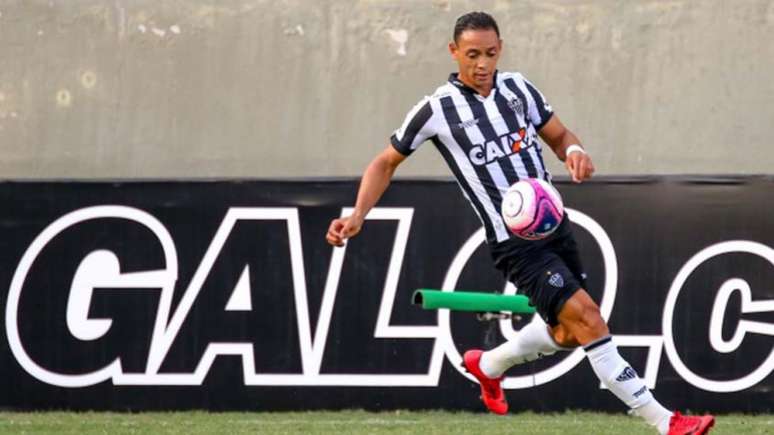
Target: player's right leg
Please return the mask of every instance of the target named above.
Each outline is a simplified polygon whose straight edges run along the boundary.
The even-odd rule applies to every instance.
[[[492,412],[498,414],[506,414],[508,407],[504,393],[500,385],[505,371],[513,366],[538,359],[545,355],[549,355],[563,349],[554,340],[548,326],[539,316],[535,316],[532,321],[520,330],[515,339],[509,340],[492,350],[485,352],[478,349],[468,350],[463,357],[463,367],[477,379],[481,387],[481,398],[487,408]]]
[[[480,364],[482,372],[491,378],[499,378],[511,367],[539,359],[544,356],[551,355],[560,350],[568,350],[555,341],[551,329],[539,316],[534,316],[533,320],[521,329],[514,339],[507,341],[482,355]]]
[[[463,368],[474,376],[478,381],[480,385],[481,399],[489,411],[501,415],[506,414],[508,410],[508,405],[501,384],[503,378],[502,375],[497,377],[491,377],[483,373],[480,366],[480,362],[483,351],[476,349],[466,351],[463,357]]]
[[[553,265],[561,264],[561,259],[554,253],[545,249],[533,249],[529,252],[523,252],[519,255],[510,254],[507,266],[499,265],[507,277],[515,281],[521,292],[530,298],[530,303],[535,306],[539,316],[534,316],[533,320],[519,331],[516,337],[491,350],[485,352],[475,349],[466,352],[463,358],[465,368],[475,376],[481,386],[481,398],[489,410],[498,414],[507,412],[507,404],[500,384],[505,371],[513,366],[538,359],[545,355],[549,355],[561,350],[571,350],[555,342],[551,329],[559,325],[555,315],[547,315],[554,312],[553,308],[557,303],[565,301],[579,287],[571,285],[578,282],[570,277],[571,273],[565,267],[563,270],[568,282],[554,280],[552,285],[549,282],[554,274],[551,270]]]

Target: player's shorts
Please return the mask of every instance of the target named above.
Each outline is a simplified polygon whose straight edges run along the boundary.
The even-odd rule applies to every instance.
[[[557,315],[565,303],[578,289],[586,288],[586,282],[576,242],[573,235],[568,217],[565,215],[563,221],[554,233],[546,239],[535,241],[526,241],[516,238],[490,246],[496,268],[503,272],[507,280],[513,283],[517,288],[518,293],[526,295],[544,321],[552,326],[558,325]]]

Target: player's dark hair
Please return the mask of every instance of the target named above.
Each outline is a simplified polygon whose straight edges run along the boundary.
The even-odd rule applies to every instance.
[[[494,29],[499,39],[500,35],[498,25],[492,16],[484,12],[473,11],[463,15],[458,18],[455,24],[454,31],[454,35],[453,35],[455,43],[457,42],[460,35],[466,30],[483,30]]]

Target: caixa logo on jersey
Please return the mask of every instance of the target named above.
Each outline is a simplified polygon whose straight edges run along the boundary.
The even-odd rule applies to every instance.
[[[309,386],[438,386],[445,359],[457,368],[462,358],[453,338],[449,311],[439,311],[437,325],[398,325],[392,318],[394,306],[405,304],[395,300],[414,212],[413,208],[375,208],[367,219],[397,222],[373,335],[374,339],[430,340],[434,343],[420,364],[428,369],[420,373],[332,373],[321,371],[347,247],[332,250],[314,330],[311,321],[298,209],[272,207],[232,208],[227,211],[187,284],[180,282],[178,247],[165,226],[154,216],[139,209],[122,206],[96,206],[68,213],[47,226],[25,251],[15,271],[9,291],[6,308],[6,332],[13,355],[27,373],[48,384],[65,387],[85,387],[109,380],[118,385],[201,385],[219,355],[240,356],[244,385]],[[232,276],[227,305],[207,307],[211,324],[228,323],[228,313],[251,313],[272,308],[257,307],[251,299],[250,267],[223,263],[225,245],[247,223],[270,222],[283,224],[282,243],[287,246],[289,275],[282,278],[290,282],[295,318],[288,322],[295,325],[300,362],[296,370],[267,370],[256,365],[255,350],[262,344],[232,332],[223,336],[205,334],[192,338],[193,332],[186,329],[189,318],[199,316],[194,308],[205,301],[204,294],[212,274]],[[615,335],[617,345],[648,349],[645,368],[638,370],[650,387],[655,387],[663,352],[679,375],[695,387],[714,392],[740,391],[754,386],[774,371],[774,350],[747,374],[728,379],[711,378],[696,373],[678,347],[674,334],[678,301],[686,281],[704,262],[731,253],[747,253],[774,265],[774,250],[753,241],[728,241],[709,246],[691,257],[678,273],[669,289],[662,317],[662,335]],[[748,336],[774,336],[774,324],[729,316],[729,301],[740,299],[742,315],[774,311],[774,300],[756,300],[747,281],[732,276],[715,292],[708,324],[710,346],[719,354],[737,353]],[[605,230],[587,214],[567,209],[572,221],[591,235],[603,256],[605,279],[600,308],[605,319],[611,317],[618,285],[618,267],[615,249]],[[540,371],[523,376],[509,376],[504,383],[505,388],[528,388],[550,382],[571,371],[585,356],[578,349]],[[460,245],[446,271],[442,289],[453,292],[466,265],[485,239],[481,228]],[[137,298],[147,301],[145,315],[134,316],[132,322],[112,315],[104,302],[106,298]],[[204,341],[203,350],[181,362],[169,356],[180,340]],[[64,341],[70,350],[65,357],[53,357],[46,350],[54,340]],[[111,243],[109,236],[93,246],[88,236],[100,231],[122,235]],[[510,320],[498,324],[506,339],[517,334]],[[724,325],[736,322],[732,335],[724,334]],[[256,240],[257,245],[270,244],[271,240]],[[66,331],[57,331],[57,325],[66,325]],[[348,215],[352,210],[344,208],[341,215]],[[509,285],[505,292],[516,291]],[[176,298],[175,289],[183,290]]]
[[[522,128],[519,131],[506,134],[499,137],[495,140],[473,145],[468,152],[469,158],[475,165],[480,166],[493,162],[502,157],[509,156],[520,152],[525,149],[531,148],[535,142],[534,138],[528,135],[526,129]]]

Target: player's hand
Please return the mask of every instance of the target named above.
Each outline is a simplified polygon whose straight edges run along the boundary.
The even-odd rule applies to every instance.
[[[575,151],[566,156],[565,165],[571,177],[573,182],[578,183],[590,178],[594,172],[595,168],[588,154],[579,151]]]
[[[326,239],[329,244],[340,247],[345,245],[345,240],[358,234],[362,228],[363,220],[352,216],[341,218],[333,219],[326,235]]]

